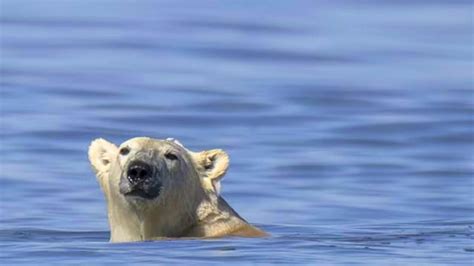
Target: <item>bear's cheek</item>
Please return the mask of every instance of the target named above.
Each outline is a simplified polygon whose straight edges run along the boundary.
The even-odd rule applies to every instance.
[[[119,156],[117,162],[119,167],[123,169],[127,162],[128,158],[128,156]]]
[[[123,168],[118,160],[116,160],[111,164],[111,168],[109,174],[109,180],[113,182],[117,181],[118,182],[123,174]]]

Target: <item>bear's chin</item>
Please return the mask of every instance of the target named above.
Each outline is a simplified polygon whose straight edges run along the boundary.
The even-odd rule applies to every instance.
[[[142,183],[133,185],[128,182],[128,179],[122,178],[119,184],[119,192],[126,198],[134,199],[153,200],[159,197],[161,193],[162,189],[162,183],[156,179],[152,180],[154,182]]]
[[[159,195],[159,193],[160,192],[151,194],[146,192],[142,190],[135,190],[122,194],[127,198],[139,198],[151,200],[156,199]]]

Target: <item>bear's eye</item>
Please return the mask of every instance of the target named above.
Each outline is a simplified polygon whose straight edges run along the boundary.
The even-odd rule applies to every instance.
[[[131,150],[127,147],[124,147],[120,149],[119,152],[121,155],[127,155],[130,151]]]
[[[165,156],[167,159],[172,160],[177,160],[178,158],[175,154],[171,153],[166,153]]]

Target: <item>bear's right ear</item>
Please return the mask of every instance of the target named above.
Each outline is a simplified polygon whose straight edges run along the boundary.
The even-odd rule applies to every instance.
[[[104,139],[99,138],[92,141],[89,147],[88,156],[92,167],[95,173],[100,184],[103,185],[103,182],[107,175],[109,171],[112,161],[115,157],[117,155],[118,149],[113,143],[111,143]]]

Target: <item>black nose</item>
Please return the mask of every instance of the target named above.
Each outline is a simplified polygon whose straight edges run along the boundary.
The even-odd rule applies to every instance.
[[[146,179],[151,177],[151,169],[150,165],[140,161],[135,161],[137,162],[132,162],[128,168],[127,176],[130,182],[133,183],[137,183],[141,182]]]

